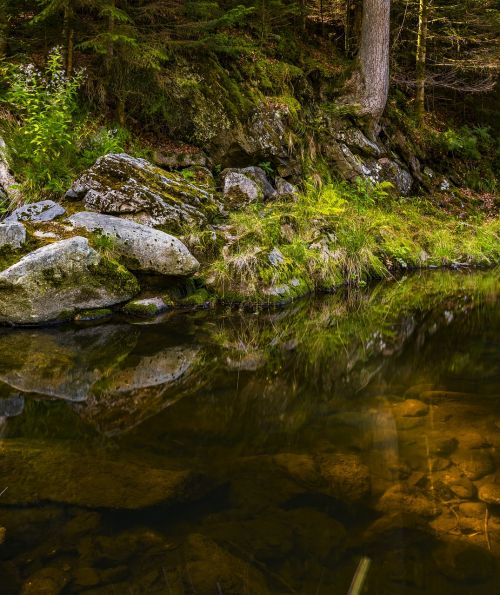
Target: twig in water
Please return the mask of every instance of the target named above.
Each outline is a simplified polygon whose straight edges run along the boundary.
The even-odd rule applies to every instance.
[[[370,558],[366,557],[362,557],[358,565],[351,583],[348,593],[348,595],[361,595],[364,585],[371,563]]]
[[[486,507],[484,523],[484,529],[488,550],[491,551],[491,546],[489,536],[488,524],[489,516],[489,511],[488,507]]]

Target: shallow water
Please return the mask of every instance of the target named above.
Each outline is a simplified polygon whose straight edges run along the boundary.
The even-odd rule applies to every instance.
[[[369,289],[299,301],[282,310],[262,312],[202,311],[169,314],[152,322],[115,319],[104,325],[42,329],[0,330],[0,525],[5,528],[5,541],[0,547],[0,593],[140,593],[238,595],[283,594],[500,594],[500,325],[500,270],[474,273],[432,272],[374,286]]]

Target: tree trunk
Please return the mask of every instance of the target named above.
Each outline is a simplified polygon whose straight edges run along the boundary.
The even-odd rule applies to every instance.
[[[358,68],[350,82],[352,89],[348,101],[357,106],[356,115],[367,122],[367,129],[373,135],[386,106],[389,87],[389,60],[390,38],[390,0],[364,0],[361,33],[360,49],[358,55]]]
[[[428,13],[430,0],[419,0],[419,16],[416,55],[416,90],[415,105],[418,118],[421,120],[425,117],[425,90],[426,68],[427,35],[428,27]]]
[[[64,9],[63,24],[63,37],[65,41],[66,48],[65,57],[65,72],[67,77],[70,78],[73,72],[74,39],[73,18],[73,7],[70,0],[65,3]]]
[[[0,59],[4,57],[7,48],[8,28],[8,17],[7,4],[6,0],[0,0]]]

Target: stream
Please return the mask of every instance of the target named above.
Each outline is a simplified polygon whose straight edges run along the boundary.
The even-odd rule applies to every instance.
[[[170,312],[152,320],[116,317],[103,324],[0,330],[0,528],[0,594],[29,594],[302,595],[460,595],[500,593],[500,269],[473,272],[433,271],[298,301],[282,309],[256,311],[224,308]]]

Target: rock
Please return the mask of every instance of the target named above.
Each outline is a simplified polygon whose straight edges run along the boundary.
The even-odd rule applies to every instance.
[[[275,179],[275,183],[277,198],[283,199],[287,199],[296,200],[298,197],[298,188],[283,178],[278,177]]]
[[[337,140],[347,145],[350,149],[360,153],[368,157],[380,157],[383,151],[377,144],[371,141],[365,136],[361,130],[355,127],[351,127],[344,130],[339,131],[336,135]]]
[[[130,315],[140,317],[154,317],[171,308],[171,304],[165,301],[160,297],[152,297],[154,298],[137,299],[127,303],[123,308],[123,312]]]
[[[498,505],[500,506],[500,484],[492,483],[488,483],[483,485],[479,488],[478,496],[481,501],[487,503],[487,504]]]
[[[480,583],[489,579],[493,572],[494,568],[494,562],[491,553],[482,548],[460,541],[452,541],[438,546],[433,553],[433,557],[439,570],[446,576],[451,579],[461,582]]]
[[[386,181],[391,182],[399,193],[404,196],[408,196],[410,193],[413,186],[413,178],[406,168],[396,161],[385,157],[378,160],[374,167],[373,174],[375,182]]]
[[[22,221],[35,222],[48,222],[66,213],[65,209],[60,205],[51,200],[44,200],[37,202],[27,204],[14,210],[5,220],[5,222],[18,222]]]
[[[75,181],[70,190],[71,198],[77,197],[83,200],[86,208],[103,213],[127,216],[141,223],[149,225],[164,225],[173,230],[178,230],[183,225],[201,225],[206,223],[208,219],[220,211],[221,206],[210,192],[186,181],[181,174],[174,172],[167,172],[142,159],[132,157],[126,154],[108,154],[98,159],[95,164]]]
[[[429,411],[429,406],[421,401],[414,399],[408,399],[400,403],[397,404],[394,409],[397,414],[404,417],[419,417],[427,415]]]
[[[254,180],[249,176],[239,171],[230,170],[226,170],[222,173],[223,187],[223,193],[225,202],[229,208],[241,208],[249,204],[261,201],[264,197],[264,193],[259,183]]]
[[[69,580],[68,574],[62,569],[51,567],[47,567],[39,570],[32,574],[28,578],[23,584],[21,591],[21,595],[57,595],[61,593]]]
[[[432,439],[429,448],[431,454],[443,456],[448,456],[456,449],[458,445],[458,441],[454,438],[439,437]]]
[[[398,511],[404,514],[416,515],[423,518],[433,518],[437,516],[441,513],[440,507],[423,493],[404,484],[395,484],[387,489],[378,502],[376,508],[383,512],[390,513]]]
[[[281,251],[277,248],[275,247],[269,252],[268,256],[268,260],[271,265],[275,267],[279,266],[284,263],[285,258]]]
[[[459,505],[459,510],[460,514],[467,518],[484,519],[486,511],[486,506],[484,503],[476,502],[464,502]]]
[[[100,578],[98,573],[93,567],[80,567],[74,571],[73,578],[74,584],[79,587],[91,587],[96,585],[100,583]]]
[[[461,448],[468,449],[479,449],[484,448],[490,446],[490,444],[486,437],[482,435],[477,432],[471,431],[465,431],[460,433],[459,438],[459,443]]]
[[[102,378],[106,378],[114,368],[117,361],[122,361],[135,345],[139,332],[136,328],[126,325],[105,325],[107,326],[75,329],[20,329],[16,330],[6,329],[0,331],[0,381],[19,391],[39,394],[71,401],[82,401],[86,399],[93,385]]]
[[[341,454],[334,453],[319,455],[318,460],[319,470],[322,477],[328,484],[328,491],[330,495],[340,500],[348,502],[359,502],[368,496],[370,492],[370,475],[369,468],[361,462],[360,458],[354,454]]]
[[[452,482],[448,486],[449,488],[457,497],[465,499],[471,499],[475,497],[476,493],[476,488],[470,479],[462,478]]]
[[[452,461],[455,463],[468,479],[475,481],[491,473],[495,470],[495,466],[491,456],[487,451],[479,450],[470,450],[468,451],[458,451],[452,455]]]
[[[126,301],[138,293],[139,287],[136,278],[121,266],[108,260],[90,247],[87,239],[78,236],[42,247],[24,257],[14,265],[0,273],[0,323],[8,324],[29,325],[65,320],[72,317],[78,310],[105,307]]]
[[[0,417],[14,417],[19,415],[23,412],[25,403],[23,396],[19,395],[15,395],[5,398],[0,398]]]
[[[69,217],[69,221],[76,227],[99,233],[105,236],[112,238],[114,250],[120,255],[124,262],[130,269],[175,276],[189,276],[198,270],[199,264],[182,242],[175,237],[158,230],[127,220],[112,216],[89,212],[80,212]]]
[[[249,177],[255,181],[261,188],[265,199],[270,199],[276,196],[276,191],[269,181],[265,172],[262,168],[255,166],[249,166],[236,171],[245,175]]]
[[[287,453],[280,453],[274,457],[275,463],[287,473],[291,478],[300,483],[305,484],[313,484],[317,482],[318,478],[318,472],[315,461],[311,456],[303,454]]]
[[[200,166],[192,166],[182,170],[182,175],[186,180],[199,186],[205,189],[210,192],[215,192],[216,188],[216,184],[215,179],[212,173],[208,168]]]
[[[26,242],[26,231],[23,225],[17,222],[5,222],[0,224],[0,249],[4,246],[10,246],[11,248],[18,249]]]
[[[168,151],[164,150],[154,150],[152,156],[153,162],[157,165],[168,168],[177,169],[190,168],[188,167],[197,166],[206,167],[209,163],[208,157],[203,151],[189,150]]]
[[[254,595],[268,595],[270,592],[263,577],[250,562],[246,562],[221,548],[213,541],[201,534],[192,534],[188,538],[184,548],[185,573],[189,580],[190,586],[194,592],[200,595],[212,595],[216,593],[237,594],[250,593]]]
[[[200,475],[189,470],[156,468],[130,462],[124,453],[107,458],[99,454],[87,452],[83,454],[70,444],[42,443],[37,445],[35,441],[3,440],[0,455],[0,470],[4,483],[10,487],[2,496],[2,505],[32,505],[41,502],[54,502],[90,508],[137,509],[162,504],[179,503],[202,496],[208,485]]]

